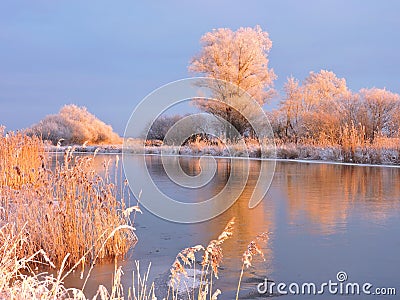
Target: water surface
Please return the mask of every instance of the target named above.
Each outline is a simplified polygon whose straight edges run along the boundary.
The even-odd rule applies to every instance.
[[[223,249],[224,257],[220,272],[220,279],[213,283],[223,292],[219,299],[234,299],[241,266],[241,257],[249,242],[259,233],[271,232],[269,241],[262,246],[266,261],[256,257],[251,268],[245,270],[240,299],[254,299],[266,297],[257,293],[256,286],[266,278],[275,282],[293,283],[314,282],[318,284],[329,280],[336,281],[336,274],[340,271],[346,271],[349,281],[361,283],[368,282],[377,287],[396,287],[400,293],[399,265],[400,241],[400,168],[395,168],[290,162],[277,162],[273,182],[264,200],[254,209],[248,209],[248,201],[260,169],[260,160],[251,160],[248,184],[238,201],[223,214],[209,221],[196,224],[179,224],[163,220],[146,211],[135,219],[139,241],[126,261],[121,262],[125,274],[123,282],[126,287],[131,286],[134,260],[140,260],[143,270],[152,261],[151,279],[157,279],[165,275],[178,252],[186,247],[199,244],[207,245],[210,240],[216,239],[232,216],[236,218],[235,232],[233,237],[225,242]],[[241,160],[217,158],[217,173],[207,185],[200,189],[184,189],[170,181],[164,170],[159,156],[146,156],[147,170],[160,189],[174,199],[186,202],[203,201],[223,188],[229,176],[236,176],[228,172],[231,164],[239,164]],[[114,264],[105,264],[94,267],[87,289],[91,294],[99,284],[109,283]],[[198,158],[181,157],[179,160],[184,171],[193,176],[200,172]],[[124,167],[135,168],[138,176],[147,171],[140,163],[142,156],[130,156],[130,163]],[[332,295],[326,293],[318,299],[365,299],[365,295],[354,296]],[[80,282],[77,274],[67,281],[68,285],[79,286]],[[293,298],[308,299],[312,296],[288,296],[280,295],[280,299]],[[395,299],[396,296],[387,296],[381,299]]]

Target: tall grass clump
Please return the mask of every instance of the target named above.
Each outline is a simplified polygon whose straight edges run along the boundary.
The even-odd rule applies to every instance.
[[[233,236],[233,231],[236,218],[232,218],[217,239],[210,241],[206,247],[199,245],[183,249],[176,257],[170,271],[170,279],[168,293],[165,299],[170,299],[175,300],[183,298],[191,300],[216,300],[221,293],[221,289],[214,289],[214,280],[219,278],[219,270],[223,257],[223,253],[222,246],[225,241]],[[239,299],[239,294],[241,283],[244,273],[244,269],[252,266],[252,261],[254,256],[259,255],[265,260],[261,245],[268,241],[270,233],[265,232],[258,235],[248,245],[242,256],[242,265],[237,288],[236,299]],[[201,260],[196,257],[202,254]],[[197,261],[201,262],[197,267]]]
[[[27,246],[29,242],[27,238],[28,233],[24,227],[20,232],[16,232],[14,224],[6,224],[0,228],[0,299],[31,300],[55,300],[60,299],[83,300],[88,299],[84,292],[84,286],[81,288],[67,288],[64,284],[64,279],[69,275],[72,270],[68,272],[64,272],[65,264],[68,258],[68,254],[64,259],[63,262],[59,268],[56,275],[50,274],[46,272],[40,273],[34,267],[40,264],[56,267],[51,261],[43,250],[40,250],[28,257],[20,257],[20,248]],[[97,292],[92,299],[107,300],[116,300],[124,299],[124,293],[121,278],[123,273],[121,267],[116,267],[113,275],[112,286],[110,291],[102,285],[99,285]],[[154,284],[148,292],[149,298],[138,298],[128,295],[128,299],[138,300],[157,299],[150,296],[152,291],[154,296]],[[117,229],[107,237],[110,238],[118,231]],[[137,265],[137,271],[139,275],[139,265]]]
[[[28,137],[20,133],[10,133],[6,135],[0,133],[0,171],[2,175],[0,181],[0,226],[11,223],[15,232],[21,232],[24,227],[26,244],[18,249],[17,257],[30,257],[42,249],[48,255],[49,259],[57,264],[61,263],[64,258],[69,255],[66,265],[70,266],[84,259],[91,263],[97,258],[108,258],[124,256],[136,241],[136,237],[130,229],[123,229],[113,234],[112,238],[106,238],[116,228],[131,224],[129,213],[132,209],[126,208],[123,200],[119,198],[124,192],[119,191],[116,185],[116,178],[110,175],[110,168],[118,169],[118,158],[113,166],[109,160],[104,163],[104,174],[99,174],[94,167],[94,155],[82,157],[74,156],[72,148],[68,148],[63,155],[62,162],[56,161],[52,166],[50,156],[43,151],[43,143],[38,137]]]
[[[25,247],[27,244],[26,232],[23,228],[21,232],[15,232],[15,225],[7,224],[0,227],[0,299],[57,299],[61,298],[67,290],[61,285],[57,285],[55,278],[46,277],[40,278],[35,274],[30,265],[38,260],[44,260],[53,266],[42,249],[28,257],[20,257],[21,248]]]
[[[7,187],[15,189],[20,189],[25,184],[35,182],[38,178],[38,174],[31,170],[37,170],[44,162],[43,150],[44,144],[38,137],[29,137],[19,132],[17,133],[13,133],[5,134],[4,127],[0,127],[0,169],[1,173],[0,182],[0,188]]]

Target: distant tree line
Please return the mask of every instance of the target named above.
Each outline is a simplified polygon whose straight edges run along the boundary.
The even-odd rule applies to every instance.
[[[400,125],[400,96],[385,89],[372,88],[368,89],[362,89],[357,93],[353,93],[347,88],[345,79],[339,78],[332,72],[323,70],[318,73],[311,73],[301,84],[294,77],[289,78],[284,88],[284,96],[278,108],[269,114],[276,137],[285,142],[302,143],[307,142],[324,143],[341,145],[349,139],[349,135],[356,135],[363,142],[374,143],[378,137],[398,137]]]
[[[317,73],[311,72],[307,78],[301,82],[293,77],[289,77],[284,87],[284,94],[278,106],[275,110],[267,112],[276,138],[280,141],[286,143],[305,143],[341,145],[351,142],[360,144],[375,143],[378,138],[390,138],[399,137],[400,119],[400,99],[398,94],[380,88],[362,89],[356,94],[349,90],[345,79],[339,78],[331,71],[322,70]],[[214,30],[205,34],[201,39],[202,50],[193,58],[189,67],[189,71],[202,74],[207,77],[227,81],[229,85],[219,85],[214,90],[214,97],[221,99],[226,99],[228,95],[232,95],[232,85],[252,96],[261,105],[266,104],[276,92],[273,88],[273,82],[276,78],[274,71],[268,67],[269,60],[268,55],[272,45],[267,33],[258,26],[254,28],[239,28],[236,32],[226,28]],[[225,119],[242,134],[252,133],[252,129],[247,121],[241,116],[240,111],[236,111],[229,106],[229,100],[222,104],[203,99],[193,101],[201,110],[211,113]],[[239,91],[236,97],[240,101],[241,96]]]
[[[353,93],[347,88],[345,79],[337,77],[333,72],[323,70],[317,73],[311,72],[307,78],[301,83],[293,77],[289,78],[284,87],[284,94],[277,108],[266,113],[271,123],[276,138],[282,142],[288,143],[307,143],[337,145],[343,145],[351,138],[357,137],[358,143],[374,143],[378,137],[395,138],[400,136],[400,96],[385,89],[372,88],[368,89],[362,89],[357,93]],[[172,116],[163,116],[156,120],[150,130],[147,138],[163,140],[167,131],[184,116],[176,115]],[[242,132],[246,132],[245,122],[239,124],[238,128]],[[221,112],[218,116],[225,117]],[[234,126],[238,125],[233,121]]]

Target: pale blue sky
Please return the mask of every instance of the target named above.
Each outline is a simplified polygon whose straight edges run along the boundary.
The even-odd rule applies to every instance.
[[[131,112],[137,103],[151,91],[168,82],[187,77],[187,66],[190,59],[199,49],[199,40],[202,34],[215,28],[228,27],[235,29],[242,26],[254,26],[258,24],[270,34],[273,45],[270,55],[270,64],[278,76],[276,88],[281,88],[287,77],[293,75],[301,80],[311,71],[326,69],[334,71],[338,76],[346,78],[349,87],[354,91],[364,87],[384,87],[395,92],[400,92],[400,1],[353,1],[349,0],[315,1],[216,1],[132,1],[57,1],[49,0],[21,1],[0,1],[0,123],[13,130],[30,126],[48,114],[57,112],[63,104],[72,103],[86,106],[89,110],[122,133]]]

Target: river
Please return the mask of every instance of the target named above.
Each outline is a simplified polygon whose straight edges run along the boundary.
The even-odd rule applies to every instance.
[[[132,272],[134,268],[134,260],[139,260],[143,271],[152,263],[150,280],[158,280],[165,277],[177,253],[186,247],[199,244],[207,245],[210,240],[217,238],[229,220],[235,216],[236,222],[233,236],[223,244],[223,259],[218,280],[213,284],[223,292],[218,299],[234,299],[242,262],[241,258],[249,243],[258,233],[269,232],[270,239],[262,245],[265,261],[260,256],[254,257],[253,266],[244,270],[240,299],[256,299],[266,297],[257,292],[257,285],[266,279],[278,283],[292,284],[315,283],[317,287],[330,280],[338,282],[337,273],[346,272],[347,282],[370,283],[374,286],[369,290],[374,292],[376,287],[395,287],[400,294],[399,266],[400,261],[400,168],[373,166],[353,166],[336,164],[278,161],[271,186],[262,202],[252,210],[248,208],[249,197],[259,174],[260,160],[251,160],[249,164],[249,176],[246,187],[238,200],[224,213],[208,221],[195,224],[181,224],[163,220],[143,208],[143,214],[136,217],[135,226],[139,241],[125,261],[118,262],[124,269],[123,283],[126,288],[132,285]],[[228,171],[232,164],[241,164],[239,159],[216,158],[217,166],[216,173],[210,182],[200,189],[186,189],[178,186],[170,180],[164,170],[160,156],[147,156],[145,168],[141,163],[143,156],[129,156],[130,163],[124,166],[134,168],[138,177],[149,172],[158,188],[170,197],[183,202],[199,202],[222,190],[229,176],[236,176]],[[99,284],[110,285],[114,264],[98,264],[92,272],[86,291],[93,294]],[[198,158],[188,157],[174,158],[170,160],[179,160],[182,169],[192,177],[201,171]],[[366,295],[333,295],[326,290],[318,299],[364,299]],[[82,282],[77,273],[65,282],[70,286],[79,286]],[[309,295],[297,295],[295,299],[310,299]],[[294,298],[288,295],[280,295],[279,299]],[[98,161],[108,157],[98,156]],[[275,286],[274,295],[278,295]]]

